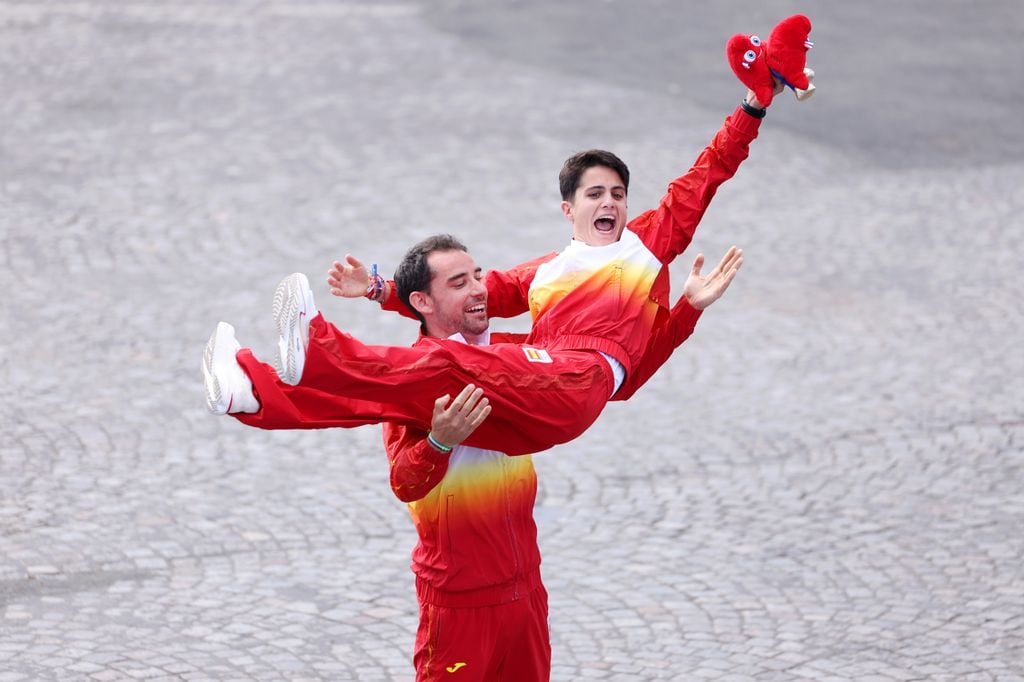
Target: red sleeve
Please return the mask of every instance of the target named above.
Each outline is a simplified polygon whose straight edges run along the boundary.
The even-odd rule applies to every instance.
[[[485,284],[488,291],[488,316],[494,318],[507,318],[514,317],[529,310],[528,292],[538,267],[554,258],[558,254],[553,252],[521,264],[507,271],[489,270],[485,276]]]
[[[694,330],[695,326],[703,311],[695,310],[683,296],[672,309],[665,323],[654,328],[642,356],[620,388],[610,400],[615,401],[623,401],[632,396],[669,358],[677,347],[687,340]]]
[[[703,150],[687,173],[672,181],[658,208],[643,213],[629,223],[629,228],[637,234],[648,248],[664,264],[669,263],[684,250],[690,242],[697,227],[719,186],[734,175],[742,161],[748,156],[750,143],[756,138],[761,120],[746,114],[739,106],[725,121],[708,146]]]
[[[381,309],[387,311],[396,312],[403,316],[416,320],[418,319],[411,309],[403,303],[397,293],[397,289],[393,280],[386,280],[385,285],[389,292],[386,299],[380,305]]]
[[[440,483],[447,471],[450,453],[441,453],[429,445],[426,440],[427,433],[416,429],[390,423],[384,423],[383,428],[384,443],[390,466],[390,481],[392,489],[397,498],[404,502],[410,502],[421,499]]]

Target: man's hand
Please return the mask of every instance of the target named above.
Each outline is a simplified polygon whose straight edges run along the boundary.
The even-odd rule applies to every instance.
[[[754,92],[752,89],[748,89],[746,100],[749,106],[758,109],[767,108],[758,101]],[[785,86],[779,79],[773,76],[773,97],[781,93]]]
[[[440,397],[435,401],[431,426],[431,435],[443,445],[454,447],[470,436],[491,412],[491,407],[487,398],[483,398],[483,390],[469,383],[448,406],[450,396],[447,394]]]
[[[723,258],[717,266],[705,276],[700,275],[700,271],[704,263],[704,255],[699,253],[694,262],[693,267],[683,286],[683,295],[694,309],[701,310],[705,309],[721,296],[728,287],[742,264],[742,251],[734,246],[728,250]]]
[[[350,254],[346,254],[344,264],[338,261],[334,262],[332,267],[328,272],[327,284],[329,285],[331,293],[336,296],[350,298],[357,298],[366,295],[369,282],[369,272],[364,264]]]

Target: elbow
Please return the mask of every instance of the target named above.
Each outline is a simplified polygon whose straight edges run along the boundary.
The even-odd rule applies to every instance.
[[[395,496],[402,502],[408,504],[422,499],[423,495],[414,494],[409,491],[395,491]]]
[[[409,503],[417,501],[425,497],[426,492],[419,487],[409,486],[404,486],[392,483],[391,487],[393,493],[397,499],[404,503]]]

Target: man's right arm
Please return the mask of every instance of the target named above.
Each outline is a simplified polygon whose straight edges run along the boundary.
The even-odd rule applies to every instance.
[[[450,455],[433,448],[428,442],[426,432],[387,422],[383,426],[383,435],[385,447],[390,465],[390,484],[393,492],[398,499],[407,503],[421,499],[440,483],[447,472]]]
[[[447,472],[450,455],[453,448],[470,436],[490,413],[491,408],[481,389],[469,384],[449,403],[450,395],[444,395],[435,400],[430,433],[385,422],[383,431],[385,446],[391,467],[390,479],[393,492],[401,501],[410,502],[424,498],[444,477]]]

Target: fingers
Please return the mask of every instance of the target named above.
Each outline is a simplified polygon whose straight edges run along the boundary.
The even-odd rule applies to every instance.
[[[732,281],[735,277],[738,271],[738,266],[729,270],[720,281],[718,288],[720,292],[724,292],[728,287]]]
[[[491,413],[491,406],[487,398],[483,397],[483,390],[471,384],[465,386],[449,405],[449,394],[442,396],[435,400],[433,412],[432,431],[441,442],[451,445],[459,444],[474,431]]]
[[[335,260],[329,270],[328,275],[338,278],[345,274],[365,267],[363,263],[350,254],[345,254],[345,263]]]
[[[743,262],[743,255],[742,251],[734,246],[730,251],[731,256],[723,269],[728,270],[738,270],[741,266]]]
[[[362,262],[350,254],[346,254],[343,261],[335,260],[327,273],[327,283],[332,295],[348,298],[354,298],[362,295],[367,282],[367,276],[366,269]]]
[[[486,399],[482,398],[483,394],[483,390],[474,386],[473,384],[468,384],[459,394],[450,406],[449,411],[459,414],[460,416],[470,414],[480,401]]]
[[[732,261],[731,265],[725,270],[725,274],[718,279],[714,286],[719,296],[727,289],[735,277],[742,264],[742,257],[740,256]]]
[[[341,295],[340,290],[341,284],[342,286],[341,278],[344,272],[344,267],[339,261],[334,261],[331,268],[328,271],[327,285],[331,288],[331,293],[337,296]]]
[[[476,389],[471,395],[469,401],[464,404],[462,412],[460,412],[459,417],[461,421],[461,428],[458,437],[459,442],[471,435],[489,415],[492,409],[487,398],[482,397],[482,389]]]
[[[483,390],[479,388],[475,388],[469,395],[467,399],[463,404],[460,411],[459,416],[464,422],[464,431],[461,435],[460,441],[469,436],[487,417],[491,412],[491,406],[488,399],[483,396]]]
[[[449,397],[447,394],[435,401],[435,414],[439,404],[445,414],[454,417],[460,417],[464,415],[468,415],[483,399],[484,405],[488,401],[483,397],[483,390],[472,384],[467,384],[445,409]]]
[[[693,264],[691,272],[694,276],[699,276],[704,263],[704,254],[700,252],[696,257]]]
[[[709,279],[728,272],[734,268],[738,268],[742,261],[742,250],[735,246],[731,246],[727,251],[719,263],[711,273],[709,273]]]
[[[462,405],[464,405],[476,389],[473,384],[467,384],[455,398],[450,409],[460,409]]]
[[[436,415],[440,413],[440,412],[444,412],[449,400],[450,396],[449,394],[444,394],[435,400],[434,407],[434,414]]]
[[[486,398],[484,398],[471,415],[469,425],[471,428],[470,432],[466,434],[467,436],[473,432],[489,415],[492,409]]]

